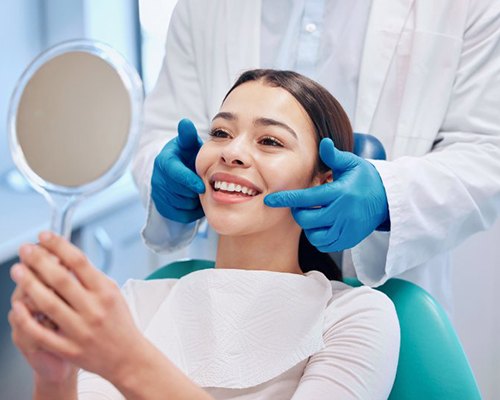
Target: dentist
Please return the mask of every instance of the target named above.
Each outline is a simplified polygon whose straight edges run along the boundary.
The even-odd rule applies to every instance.
[[[323,162],[333,170],[335,180],[316,188],[276,193],[267,196],[264,203],[270,207],[288,207],[312,244],[324,252],[345,250],[344,267],[351,265],[362,283],[376,287],[392,276],[410,280],[425,288],[450,310],[450,250],[475,233],[491,226],[500,211],[500,3],[492,0],[446,0],[429,6],[427,1],[419,0],[384,1],[274,0],[249,1],[239,0],[179,0],[170,23],[163,66],[155,88],[146,101],[144,130],[133,168],[134,176],[149,211],[147,224],[143,232],[147,244],[156,251],[172,251],[192,241],[203,215],[197,195],[206,189],[194,170],[194,161],[211,121],[232,81],[242,70],[258,67],[296,70],[318,81],[337,97],[349,115],[355,131],[373,134],[383,143],[388,155],[388,161],[366,160],[331,147],[321,154]]]

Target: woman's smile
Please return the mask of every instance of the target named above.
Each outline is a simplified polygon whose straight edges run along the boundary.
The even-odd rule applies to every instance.
[[[211,194],[213,199],[217,202],[222,203],[229,204],[245,202],[251,200],[262,193],[262,190],[248,179],[235,175],[222,172],[217,172],[211,176],[210,181]]]

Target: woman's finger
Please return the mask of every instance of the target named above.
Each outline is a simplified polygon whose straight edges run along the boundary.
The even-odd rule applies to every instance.
[[[14,301],[23,299],[26,295],[26,293],[18,286],[16,286],[11,296],[11,303],[15,302]],[[15,264],[10,268],[14,268],[17,264]]]
[[[22,264],[16,264],[11,270],[11,277],[24,292],[28,293],[34,304],[38,313],[45,315],[58,326],[62,333],[71,337],[79,338],[83,334],[79,315],[53,291],[43,284],[28,267]],[[41,323],[43,318],[37,318],[38,314],[35,313],[33,320],[39,319]],[[24,304],[17,300],[11,304]],[[48,326],[48,328],[53,328],[53,326]]]
[[[21,329],[20,320],[17,316],[13,309],[11,309],[8,314],[8,320],[12,328],[11,333],[11,337],[13,342],[25,355],[37,349],[36,345],[32,339]],[[17,301],[14,303],[22,303]],[[29,309],[27,312],[30,313]],[[25,305],[23,306],[27,309]]]
[[[44,247],[33,245],[23,245],[20,250],[20,257],[24,264],[28,266],[45,285],[52,289],[74,309],[77,311],[88,312],[91,307],[88,292],[69,270],[59,262],[59,258],[50,253]]]
[[[29,311],[23,303],[19,301],[15,301],[12,305],[12,309],[9,315],[9,321],[13,329],[13,342],[19,347],[23,353],[40,349],[55,353],[65,358],[73,358],[78,355],[78,349],[74,346],[70,340],[48,328],[41,325],[32,317]]]
[[[47,231],[41,233],[39,236],[40,245],[54,255],[59,258],[60,262],[74,274],[85,288],[89,289],[93,289],[101,287],[101,280],[104,275],[94,267],[92,265],[82,251],[62,237]]]

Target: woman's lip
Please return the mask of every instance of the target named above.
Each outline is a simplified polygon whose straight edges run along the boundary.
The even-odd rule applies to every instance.
[[[235,204],[247,202],[253,200],[256,196],[249,196],[240,194],[236,194],[231,192],[225,192],[221,191],[211,190],[210,192],[212,197],[217,203],[226,204]]]
[[[212,175],[209,181],[212,187],[215,181],[222,181],[236,184],[247,187],[247,188],[255,190],[257,192],[256,195],[262,193],[262,190],[250,181],[242,177],[226,173],[219,172]]]

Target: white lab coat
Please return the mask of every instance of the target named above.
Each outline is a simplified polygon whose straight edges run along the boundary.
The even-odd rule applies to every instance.
[[[353,126],[355,131],[372,133],[381,140],[388,154],[388,161],[373,161],[382,178],[387,194],[391,223],[391,233],[375,232],[351,250],[356,275],[366,284],[379,285],[390,277],[398,276],[414,281],[434,294],[448,308],[450,283],[448,251],[473,234],[490,226],[500,212],[500,2],[483,0],[373,0],[364,46]],[[194,121],[202,137],[206,136],[211,118],[218,111],[223,97],[242,70],[259,67],[260,45],[260,1],[230,0],[180,0],[173,16],[167,40],[165,61],[156,86],[146,102],[144,131],[133,167],[133,171],[144,201],[149,203],[150,181],[154,159],[166,142],[176,135],[176,126],[179,119],[186,117]],[[162,219],[150,203],[147,230],[150,245],[157,250],[171,250],[186,244],[192,238],[196,223],[185,227]],[[480,265],[473,265],[470,274],[481,274]]]

